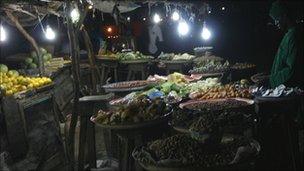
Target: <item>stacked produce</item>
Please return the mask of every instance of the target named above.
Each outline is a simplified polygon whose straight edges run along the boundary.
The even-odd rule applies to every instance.
[[[197,101],[192,101],[181,104],[183,107],[194,110],[221,110],[228,109],[239,108],[251,105],[252,104],[247,101],[243,101],[239,99],[213,99],[215,100]]]
[[[9,96],[14,94],[18,92],[25,91],[32,89],[38,88],[45,85],[49,84],[53,81],[49,78],[45,77],[28,77],[19,75],[19,73],[17,71],[13,70],[8,71],[8,69],[6,65],[0,64],[0,88],[3,92],[4,90],[5,95]]]
[[[243,159],[249,156],[253,156],[256,152],[256,149],[251,146],[250,142],[247,138],[243,137],[235,137],[228,140],[217,145],[212,145],[204,144],[198,141],[193,139],[189,136],[183,134],[179,135],[175,135],[164,139],[154,141],[148,145],[147,149],[137,150],[133,154],[136,159],[142,163],[147,164],[155,165],[159,167],[170,168],[192,168],[192,171],[195,167],[200,168],[214,168],[228,165],[232,162],[238,162],[234,159]],[[241,147],[244,151],[238,151]],[[151,155],[153,159],[151,161]]]
[[[60,68],[64,67],[65,63],[66,64],[71,62],[69,60],[65,60],[62,58],[53,58],[46,64],[45,65],[45,70],[47,73],[51,73],[56,71]]]
[[[150,59],[150,57],[145,55],[144,55],[138,51],[134,52],[126,52],[118,53],[116,54],[116,58],[123,61],[130,60],[139,60]]]
[[[232,84],[227,84],[225,85],[219,86],[210,88],[205,90],[203,90],[196,92],[190,94],[189,97],[193,99],[198,99],[203,100],[210,99],[229,98],[238,98],[236,97],[243,98],[251,98],[251,95],[248,89],[244,89],[236,88],[236,86]]]
[[[202,89],[202,91],[210,88],[215,87],[221,86],[221,83],[220,83],[218,78],[206,78],[208,79],[198,81],[193,83],[187,84],[185,88],[188,92],[188,93],[193,92],[201,91]]]
[[[116,54],[108,50],[101,50],[103,51],[99,51],[98,54],[99,56],[103,56],[111,58],[116,58]]]
[[[164,101],[159,98],[151,100],[147,96],[143,95],[142,95],[134,97],[132,100],[131,99],[127,105],[121,106],[117,109],[112,110],[107,112],[100,110],[97,115],[95,121],[96,122],[100,124],[107,125],[119,125],[137,123],[144,121],[154,120],[163,116],[169,112],[169,110]]]
[[[230,68],[234,69],[239,70],[245,69],[248,69],[256,67],[254,64],[246,63],[236,63]]]
[[[26,58],[24,61],[23,65],[25,69],[34,69],[38,68],[38,56],[36,52],[34,51],[32,51],[31,54],[31,56]],[[50,63],[51,58],[52,60],[52,55],[45,50],[44,48],[40,48],[41,54],[42,54],[42,58],[44,65],[49,65]]]
[[[251,119],[249,119],[253,117],[252,112],[237,111],[231,110],[224,110],[218,111],[220,110],[200,111],[196,110],[194,111],[186,109],[176,109],[178,110],[174,110],[171,125],[177,128],[199,132],[205,132],[206,128],[216,125],[220,126],[223,128],[223,132],[233,133],[237,133],[241,132],[250,127],[253,123]],[[236,128],[233,130],[228,130],[231,128]],[[209,133],[213,131],[207,129]],[[212,124],[213,121],[217,122],[215,123],[217,124]],[[207,122],[204,120],[208,120]],[[212,129],[215,130],[217,129]]]
[[[158,57],[158,59],[163,60],[171,60],[169,61],[174,60],[191,60],[196,57],[193,55],[191,55],[187,53],[180,54],[168,53],[164,53],[162,52]]]
[[[202,61],[202,62],[197,64],[193,69],[188,72],[193,73],[222,73],[228,70],[230,65],[228,61],[225,61],[222,65],[221,61],[211,60],[205,60],[207,61]]]

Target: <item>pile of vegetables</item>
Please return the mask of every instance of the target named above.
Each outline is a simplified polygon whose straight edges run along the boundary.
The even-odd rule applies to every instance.
[[[180,54],[168,53],[164,53],[162,52],[158,57],[158,59],[163,60],[190,60],[194,58],[196,57],[193,55],[191,55],[187,53]]]
[[[203,61],[199,63],[191,70],[190,69],[190,73],[221,73],[227,71],[229,69],[230,65],[228,61],[225,61],[223,64],[219,61],[212,60],[208,61]]]
[[[136,60],[149,59],[149,56],[144,55],[138,51],[134,52],[127,52],[117,53],[116,56],[118,59],[123,61],[126,60]]]
[[[23,65],[24,68],[27,69],[34,69],[38,68],[38,56],[36,52],[37,51],[32,51],[30,57],[25,58]],[[52,55],[45,50],[44,48],[40,48],[41,53],[42,55],[42,59],[45,66],[48,66],[50,63],[51,58],[52,60]]]
[[[119,106],[119,108],[108,111],[108,112],[100,110],[97,115],[95,119],[95,122],[106,125],[119,125],[137,123],[139,122],[153,120],[161,117],[171,111],[161,98],[151,99],[147,96],[143,94],[140,95],[135,97],[131,100],[129,102],[127,105],[123,105]]]

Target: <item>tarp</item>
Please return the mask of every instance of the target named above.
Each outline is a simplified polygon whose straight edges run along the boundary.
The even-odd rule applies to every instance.
[[[121,2],[117,1],[108,1],[92,0],[93,4],[94,4],[94,8],[98,9],[99,10],[104,13],[112,13],[113,9],[116,4],[118,4],[118,8],[120,12],[120,13],[124,13],[132,11],[142,6],[136,4],[133,2],[129,2],[125,1]]]

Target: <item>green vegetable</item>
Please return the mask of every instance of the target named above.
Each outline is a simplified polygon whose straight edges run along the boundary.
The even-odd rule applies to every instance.
[[[30,69],[36,69],[37,67],[38,66],[34,63],[31,63],[29,66]]]
[[[40,48],[40,51],[42,55],[46,54],[47,52],[44,48]]]
[[[9,72],[8,71],[8,67],[6,65],[2,64],[0,64],[0,72],[5,73]]]
[[[25,58],[25,64],[30,65],[28,64],[33,63],[33,59],[29,57]]]
[[[169,82],[165,82],[167,83],[163,83],[161,86],[161,91],[165,93],[166,94],[168,94],[171,90],[171,86],[175,83]]]
[[[173,85],[172,83],[171,90],[173,90],[177,92],[179,92],[181,88],[181,86],[179,86],[179,85],[174,83]]]
[[[31,54],[32,59],[33,58],[37,58],[38,56],[36,52],[37,51],[32,51]]]

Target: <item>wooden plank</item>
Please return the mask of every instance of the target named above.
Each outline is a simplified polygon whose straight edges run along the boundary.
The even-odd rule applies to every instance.
[[[27,151],[27,145],[25,132],[24,127],[24,123],[20,114],[19,107],[19,105],[16,100],[12,97],[5,97],[2,102],[3,108],[5,115],[5,119],[7,130],[7,136],[9,145],[9,149],[10,153],[14,159],[19,158],[25,155]]]

